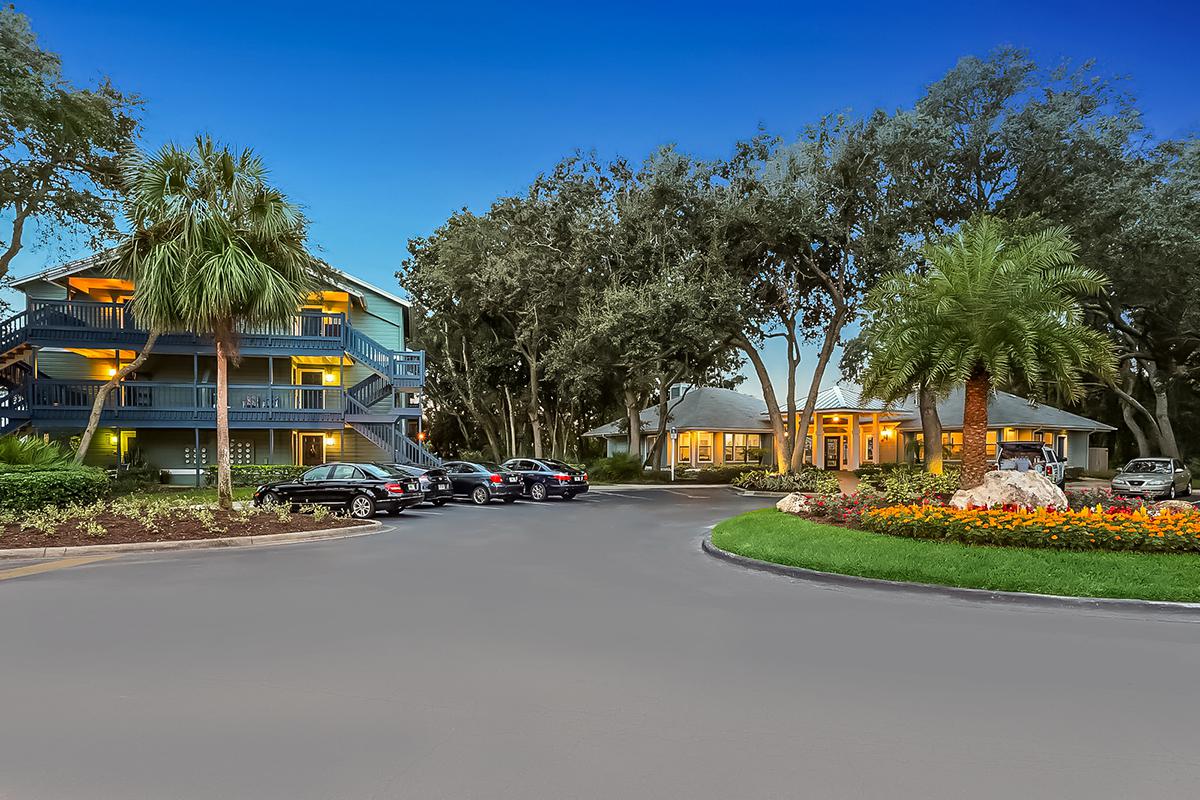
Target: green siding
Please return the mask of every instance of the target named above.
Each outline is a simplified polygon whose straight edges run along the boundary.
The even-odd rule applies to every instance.
[[[24,285],[21,289],[27,298],[33,299],[56,300],[63,300],[67,299],[67,288],[57,284],[42,280],[37,280]]]

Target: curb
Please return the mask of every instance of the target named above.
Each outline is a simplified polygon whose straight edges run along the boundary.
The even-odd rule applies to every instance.
[[[745,568],[779,575],[817,584],[871,589],[886,592],[931,595],[982,603],[992,603],[1009,605],[1118,611],[1153,612],[1178,616],[1200,618],[1200,603],[1175,602],[1118,598],[1098,598],[1052,595],[959,587],[898,581],[825,572],[753,559],[724,550],[713,544],[710,533],[705,533],[701,541],[701,549],[711,557]]]
[[[102,545],[68,546],[39,548],[18,548],[0,549],[0,559],[28,559],[55,558],[67,556],[102,555],[135,552],[150,552],[174,550],[190,550],[235,547],[258,547],[294,543],[340,539],[375,534],[383,527],[378,520],[372,520],[364,524],[346,527],[253,536],[241,536],[191,540],[125,543]]]
[[[791,492],[775,492],[755,490],[748,490],[740,489],[736,487],[730,486],[729,490],[737,496],[748,497],[782,498],[790,496]]]
[[[710,489],[729,488],[729,484],[693,484],[695,483],[680,482],[621,484],[590,484],[589,493],[639,491],[688,488],[693,489]]]

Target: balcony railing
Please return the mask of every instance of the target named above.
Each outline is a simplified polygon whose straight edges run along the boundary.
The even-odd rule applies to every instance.
[[[25,317],[29,337],[38,343],[78,347],[139,346],[146,341],[147,330],[137,322],[131,309],[124,304],[81,301],[38,300],[30,299]],[[344,347],[346,322],[344,313],[305,312],[295,315],[285,323],[248,327],[240,330],[240,348],[244,351],[272,350],[277,349],[293,352],[315,351],[340,352]],[[191,349],[212,348],[212,338],[191,333],[166,333],[161,336],[156,347]]]
[[[230,385],[229,390],[229,416],[231,423],[337,422],[343,420],[346,409],[345,392],[341,387],[332,388],[294,385]],[[103,418],[107,421],[145,422],[166,421],[214,421],[216,409],[216,386],[211,384],[193,384],[136,381],[122,384],[110,394],[104,405]],[[77,419],[89,415],[102,381],[75,381],[40,379],[30,385],[29,406],[35,419]]]

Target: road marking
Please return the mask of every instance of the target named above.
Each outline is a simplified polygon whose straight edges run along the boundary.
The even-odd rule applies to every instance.
[[[86,564],[115,558],[115,555],[94,556],[67,558],[6,570],[0,570],[0,580],[22,577],[56,570],[65,569]]]

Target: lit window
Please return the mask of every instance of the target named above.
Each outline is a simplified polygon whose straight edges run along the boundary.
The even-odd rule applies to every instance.
[[[713,459],[713,433],[706,431],[697,431],[696,436],[697,461],[701,463],[711,463]]]
[[[728,463],[745,463],[759,460],[759,451],[761,444],[761,436],[757,434],[724,434],[724,460]]]
[[[678,461],[687,462],[691,462],[691,453],[692,433],[689,431],[679,433],[677,446],[678,450]]]

